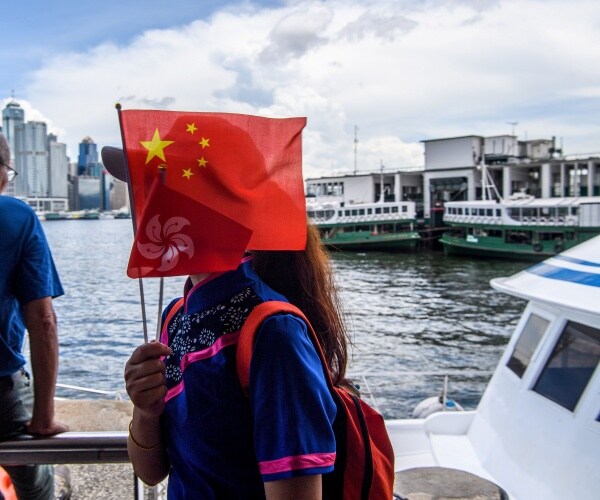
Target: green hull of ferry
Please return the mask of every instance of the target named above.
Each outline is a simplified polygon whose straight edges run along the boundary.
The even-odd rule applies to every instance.
[[[454,228],[441,237],[440,242],[443,246],[445,254],[492,258],[501,258],[517,260],[539,261],[573,247],[600,234],[600,228],[593,228],[533,227],[525,229],[521,227],[498,227],[475,226],[467,228]]]
[[[321,238],[324,245],[332,249],[356,251],[414,251],[421,239],[417,232],[409,231],[394,233],[376,233],[371,231],[357,230],[335,232],[329,237],[322,233]]]

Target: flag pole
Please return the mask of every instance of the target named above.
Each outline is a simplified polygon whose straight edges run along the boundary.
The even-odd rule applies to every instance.
[[[121,110],[121,104],[116,102],[115,107],[117,109],[123,147],[124,162],[126,167],[125,172],[131,208],[132,223],[134,236],[135,236],[137,229],[133,194],[129,174],[129,169],[127,160],[125,140],[123,129]],[[140,293],[140,301],[141,307],[144,342],[148,343],[148,333],[146,313],[144,288],[142,278],[138,278],[139,289]]]
[[[159,283],[159,298],[158,307],[157,326],[155,338],[156,341],[159,341],[162,328],[162,315],[163,303],[164,281],[164,277],[161,275]],[[162,164],[158,166],[159,174],[159,180],[163,185],[165,181],[166,171],[166,165]]]

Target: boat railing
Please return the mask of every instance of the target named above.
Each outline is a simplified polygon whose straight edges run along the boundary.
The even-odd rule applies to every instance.
[[[91,394],[95,394],[105,396],[105,399],[124,400],[122,391],[115,391],[103,390],[85,387],[61,383],[57,383],[55,387],[62,389],[77,391]],[[64,399],[59,397],[58,397],[55,399]]]

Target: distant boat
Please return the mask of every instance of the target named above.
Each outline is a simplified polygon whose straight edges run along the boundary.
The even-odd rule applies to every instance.
[[[70,217],[70,213],[61,211],[62,212],[46,212],[43,214],[44,220],[48,221],[65,220],[69,219]]]
[[[100,214],[98,210],[83,210],[70,213],[70,218],[74,220],[97,220],[100,218]]]
[[[556,254],[600,234],[600,197],[542,198],[537,198],[519,193],[510,198],[498,201],[494,200],[486,200],[451,202],[445,204],[444,223],[450,227],[440,240],[447,254],[500,258],[539,260]]]
[[[308,200],[307,205],[307,215],[319,229],[322,242],[328,247],[340,250],[366,251],[373,250],[385,251],[404,250],[414,250],[421,238],[414,228],[416,216],[415,202],[380,202],[351,204],[311,204]]]
[[[118,210],[114,210],[113,213],[115,219],[131,219],[131,214],[128,208],[124,207]]]

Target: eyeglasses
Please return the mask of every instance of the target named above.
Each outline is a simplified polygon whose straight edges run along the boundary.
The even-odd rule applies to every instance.
[[[4,163],[0,163],[0,165],[4,166],[7,170],[7,178],[8,182],[10,182],[14,180],[14,179],[18,174],[18,172],[8,165]]]

